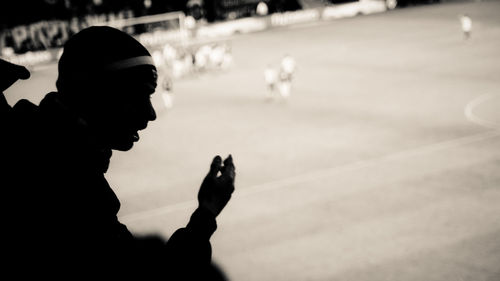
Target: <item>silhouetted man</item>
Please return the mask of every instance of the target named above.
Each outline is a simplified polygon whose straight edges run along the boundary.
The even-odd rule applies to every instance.
[[[134,237],[116,217],[121,204],[104,177],[113,150],[128,151],[139,138],[138,131],[146,128],[147,124],[156,118],[150,99],[155,90],[157,78],[156,69],[149,53],[143,46],[129,35],[110,27],[90,27],[73,36],[66,44],[58,65],[57,92],[47,94],[38,106],[22,99],[12,109],[4,99],[0,99],[0,147],[2,168],[0,174],[2,198],[2,262],[5,272],[14,273],[15,280],[27,277],[73,280],[78,278],[107,279],[127,278],[145,281],[153,277],[164,280],[209,280],[222,277],[216,274],[211,264],[211,248],[209,240],[216,228],[216,217],[228,202],[234,189],[235,171],[231,156],[224,161],[218,156],[214,158],[209,171],[201,186],[198,196],[199,205],[186,227],[178,230],[166,241],[158,237]],[[30,75],[25,68],[0,61],[0,94],[19,78],[26,78]]]

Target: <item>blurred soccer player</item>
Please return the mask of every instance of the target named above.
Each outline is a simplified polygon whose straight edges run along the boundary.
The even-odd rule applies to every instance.
[[[202,46],[196,50],[195,57],[195,67],[198,72],[203,72],[207,69],[209,62],[209,56],[211,52],[211,47],[208,45],[204,45]]]
[[[163,102],[166,109],[170,109],[172,108],[174,103],[173,88],[173,80],[170,76],[166,75],[165,75],[160,83],[161,83],[161,87],[160,91]]]
[[[211,67],[215,69],[221,69],[224,57],[225,52],[225,48],[223,44],[214,44],[209,54],[209,59]]]
[[[225,70],[229,68],[232,65],[233,61],[232,50],[230,45],[226,44],[224,46],[224,53],[221,66],[221,69]]]
[[[162,53],[158,50],[154,52],[152,56],[157,72],[158,76],[157,83],[159,86],[156,90],[160,95],[162,99],[164,105],[167,110],[173,107],[173,99],[171,91],[172,89],[172,84],[173,84],[171,71],[169,70],[168,61],[173,61],[174,58],[167,59],[165,55],[168,55],[170,53],[164,51],[167,49],[165,47]]]
[[[469,39],[471,35],[472,27],[472,21],[470,17],[466,14],[462,15],[461,14],[460,19],[461,27],[464,37],[465,40]]]
[[[281,96],[286,100],[291,95],[291,91],[293,75],[295,71],[296,67],[296,63],[294,59],[291,55],[287,54],[283,57],[283,58],[281,62],[280,73],[279,72],[280,83],[279,88]]]
[[[267,65],[264,71],[264,79],[266,84],[267,92],[267,99],[270,100],[275,99],[276,85],[278,81],[278,75],[277,70],[272,67],[272,65],[268,64],[270,65]]]

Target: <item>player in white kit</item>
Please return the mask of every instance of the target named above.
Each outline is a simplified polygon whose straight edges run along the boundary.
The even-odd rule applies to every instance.
[[[466,40],[470,38],[471,34],[472,26],[472,21],[470,17],[466,14],[460,16],[461,27],[464,35],[464,39]]]
[[[156,90],[160,95],[162,99],[164,105],[166,109],[172,109],[173,105],[172,85],[173,83],[171,71],[170,71],[166,61],[165,52],[161,52],[158,50],[153,52],[152,57],[158,73],[158,77],[157,82],[158,86]]]
[[[264,71],[264,77],[266,85],[267,91],[267,100],[271,100],[275,98],[276,87],[278,80],[278,74],[277,70],[272,67],[272,65],[268,64],[270,65],[267,65]]]
[[[282,97],[286,100],[291,94],[291,86],[293,75],[295,71],[296,65],[296,63],[293,57],[287,54],[283,58],[281,62],[280,72],[279,75],[280,81],[279,90]]]

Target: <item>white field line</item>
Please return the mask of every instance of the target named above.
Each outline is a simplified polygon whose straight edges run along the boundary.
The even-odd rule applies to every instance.
[[[467,104],[464,110],[464,113],[466,117],[469,121],[481,126],[491,129],[500,130],[500,124],[483,119],[474,114],[474,109],[481,104],[482,104],[491,99],[497,97],[498,99],[498,95],[494,94],[484,94],[474,99]]]
[[[423,146],[370,159],[362,160],[343,165],[309,172],[277,180],[255,185],[237,190],[233,196],[233,200],[238,200],[247,196],[263,192],[284,188],[288,186],[326,178],[335,175],[375,166],[392,161],[405,159],[424,154],[427,154],[443,150],[462,146],[482,141],[500,136],[500,130],[490,130],[488,131],[437,143]],[[129,222],[141,220],[154,216],[171,213],[180,210],[197,207],[197,200],[191,200],[169,205],[163,206],[153,209],[120,216],[120,219],[125,222]]]

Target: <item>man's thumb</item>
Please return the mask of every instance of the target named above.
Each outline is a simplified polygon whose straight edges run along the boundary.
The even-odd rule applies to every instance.
[[[0,60],[0,92],[2,92],[8,88],[19,79],[28,79],[30,76],[30,72],[23,66],[14,64],[1,59]]]

